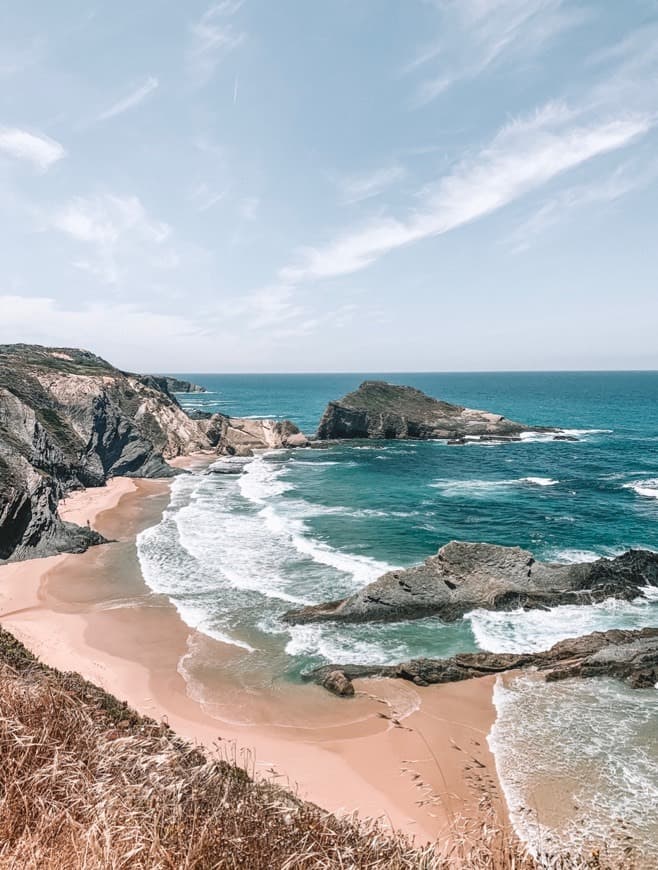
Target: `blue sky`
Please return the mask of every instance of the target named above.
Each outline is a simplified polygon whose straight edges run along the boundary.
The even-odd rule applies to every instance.
[[[230,0],[219,2],[2,2],[0,42],[0,340],[86,346],[125,368],[176,371],[340,371],[658,368],[658,86],[658,3],[653,0]]]

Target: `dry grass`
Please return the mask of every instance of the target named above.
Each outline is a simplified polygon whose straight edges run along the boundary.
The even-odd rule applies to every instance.
[[[0,867],[106,870],[237,868],[248,870],[304,870],[310,868],[405,870],[441,870],[451,868],[536,870],[540,868],[601,868],[606,865],[594,857],[576,861],[568,857],[539,863],[525,855],[518,844],[495,824],[457,825],[449,844],[418,850],[403,836],[391,836],[376,823],[337,818],[272,783],[255,782],[234,759],[208,759],[202,752],[177,738],[167,727],[143,718],[77,675],[62,674],[40,665],[9,635],[0,629]],[[483,820],[491,816],[485,795],[483,799]]]

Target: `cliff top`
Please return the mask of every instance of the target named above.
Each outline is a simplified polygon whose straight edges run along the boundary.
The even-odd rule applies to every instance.
[[[93,375],[106,374],[119,374],[118,370],[105,360],[87,350],[67,347],[49,347],[27,344],[2,344],[0,348],[0,369],[19,366],[27,368],[47,369],[64,373]]]
[[[390,413],[418,419],[427,416],[433,416],[439,413],[444,414],[457,414],[463,411],[463,407],[445,402],[431,397],[414,387],[391,384],[383,381],[366,380],[354,391],[345,396],[335,404],[355,410],[363,410],[379,413]]]

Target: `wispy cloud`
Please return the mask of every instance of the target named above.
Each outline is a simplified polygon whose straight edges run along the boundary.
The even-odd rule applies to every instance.
[[[584,22],[590,16],[587,10],[561,0],[435,0],[438,19],[437,28],[441,35],[435,42],[421,48],[415,57],[405,67],[404,73],[421,75],[414,101],[417,106],[430,102],[461,80],[474,79],[504,59],[534,56],[559,34]]]
[[[244,42],[245,33],[233,26],[231,19],[238,11],[242,5],[242,0],[223,0],[210,6],[201,17],[190,25],[190,47],[188,53],[188,69],[198,85],[202,85],[211,79],[223,56],[232,51]],[[234,101],[236,96],[236,91],[234,87]]]
[[[60,143],[42,134],[36,134],[17,128],[0,127],[0,151],[12,158],[27,161],[40,171],[44,172],[52,165],[66,156],[66,151]]]
[[[190,192],[190,198],[199,212],[205,212],[226,198],[226,190],[222,189],[218,190],[214,189],[206,182],[200,182]]]
[[[141,103],[159,87],[159,80],[155,77],[149,76],[143,83],[135,88],[126,96],[113,104],[107,109],[101,112],[97,117],[97,121],[104,121],[117,116],[135,107]]]
[[[598,178],[590,183],[573,186],[561,191],[543,203],[523,221],[507,239],[513,251],[518,253],[529,249],[538,237],[557,225],[565,222],[572,213],[589,206],[598,206],[614,203],[623,197],[655,181],[658,176],[658,160],[642,166],[635,161],[625,163],[619,166],[605,178]]]
[[[350,204],[365,200],[378,195],[392,185],[404,179],[408,173],[405,167],[396,163],[386,166],[380,167],[369,172],[344,176],[338,179],[338,184],[343,202]]]
[[[74,265],[93,274],[105,282],[111,284],[117,283],[122,275],[122,261],[137,250],[145,257],[144,246],[151,245],[160,246],[169,236],[171,231],[168,225],[150,217],[138,197],[106,194],[90,198],[76,197],[48,218],[51,226],[91,249],[91,255],[75,260]],[[171,264],[171,258],[163,258],[161,262]]]
[[[325,246],[301,250],[298,262],[283,269],[279,278],[288,283],[349,274],[363,269],[388,252],[430,237],[441,235],[496,211],[561,174],[599,155],[624,147],[646,133],[654,123],[648,115],[638,114],[579,124],[574,112],[562,103],[551,103],[532,115],[512,121],[503,127],[489,144],[473,158],[462,161],[453,170],[419,195],[420,205],[403,218],[380,218],[344,233]]]

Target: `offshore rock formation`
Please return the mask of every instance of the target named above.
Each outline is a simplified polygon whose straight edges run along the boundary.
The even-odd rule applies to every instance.
[[[346,697],[355,695],[352,679],[367,677],[391,677],[409,680],[420,686],[458,681],[525,668],[535,668],[544,673],[547,682],[574,677],[612,676],[624,680],[633,688],[653,688],[658,682],[658,628],[645,628],[640,630],[609,630],[559,642],[547,651],[527,654],[465,653],[446,659],[417,659],[395,666],[357,665],[330,665],[319,668],[306,675],[306,679],[313,680],[335,694]]]
[[[364,381],[358,389],[338,401],[330,402],[321,419],[317,434],[318,439],[448,439],[457,444],[468,438],[505,440],[518,439],[523,432],[532,431],[552,432],[557,431],[543,427],[532,427],[509,420],[498,414],[465,408],[435,399],[412,387],[394,385],[379,381]]]
[[[304,447],[308,446],[308,438],[289,420],[279,421],[268,419],[234,418],[215,413],[208,421],[198,421],[200,426],[206,434],[211,444],[217,447],[217,452],[222,455],[245,457],[253,455],[255,450]]]
[[[159,384],[161,388],[170,394],[177,393],[206,393],[206,388],[197,384],[170,376],[162,375],[152,375],[151,377]]]
[[[1,345],[0,350],[0,560],[49,555],[64,551],[78,551],[102,539],[97,533],[61,521],[56,510],[58,500],[69,491],[84,486],[99,486],[112,476],[171,477],[175,472],[164,459],[208,447],[207,438],[171,397],[148,378],[123,373],[89,351],[66,348],[46,348],[29,345]]]
[[[643,586],[658,586],[658,553],[632,549],[619,557],[575,564],[544,563],[536,561],[531,552],[515,547],[452,541],[422,564],[405,570],[390,571],[357,593],[343,600],[310,606],[288,612],[284,618],[288,623],[297,624],[330,620],[347,622],[390,621],[418,618],[434,615],[445,621],[452,621],[477,608],[492,610],[539,609],[565,604],[590,604],[612,598],[630,600],[644,595]]]

